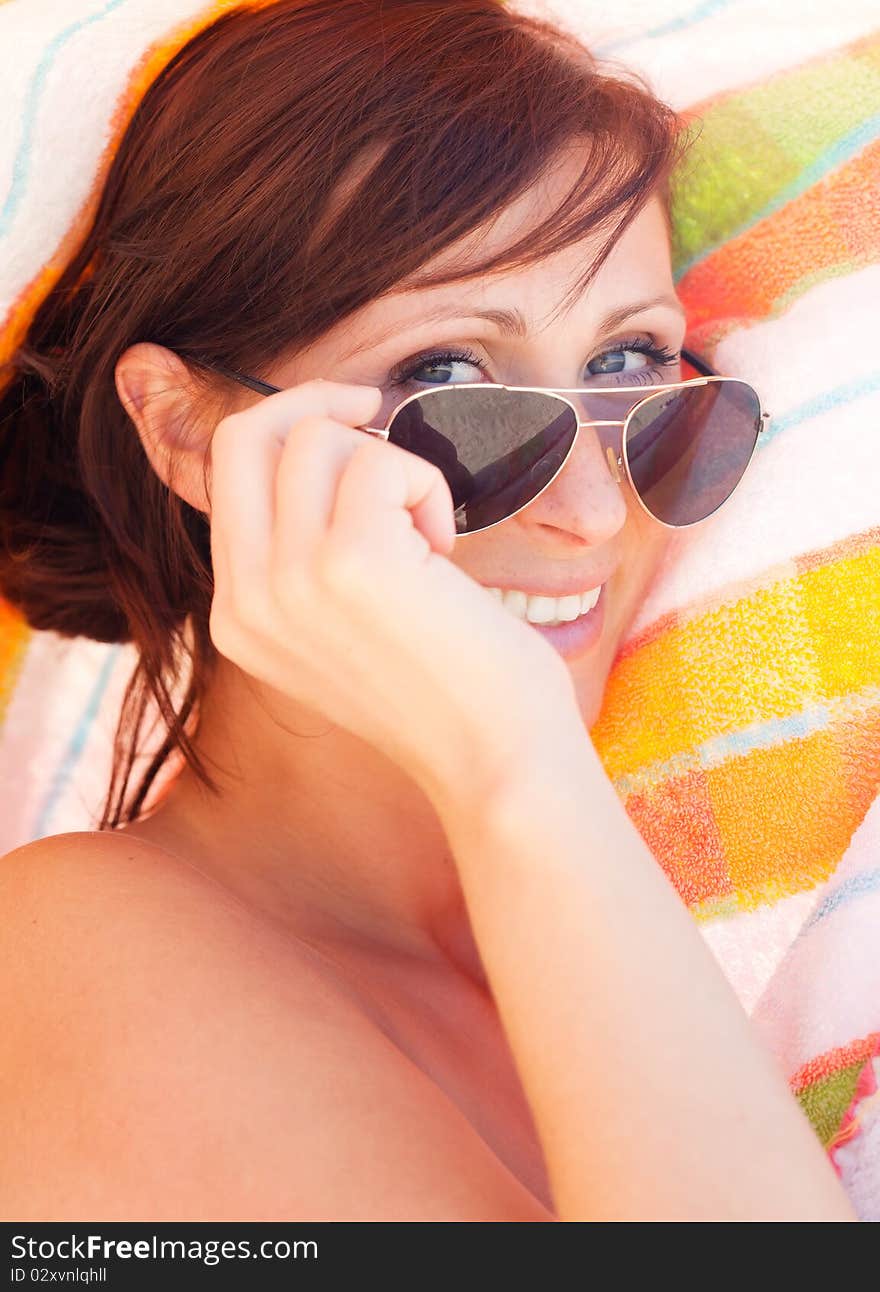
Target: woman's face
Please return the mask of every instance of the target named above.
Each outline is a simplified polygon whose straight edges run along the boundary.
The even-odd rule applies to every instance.
[[[540,262],[494,275],[405,293],[398,290],[370,303],[268,377],[275,385],[293,384],[313,377],[379,386],[385,393],[380,426],[405,396],[443,384],[480,381],[558,388],[679,380],[677,357],[684,335],[684,315],[674,293],[666,218],[659,200],[653,198],[625,231],[585,293],[554,316],[595,252],[595,242],[574,244]],[[538,498],[514,516],[482,532],[458,538],[451,560],[484,586],[555,596],[605,585],[603,626],[598,639],[578,654],[566,654],[585,723],[591,727],[599,712],[609,671],[622,638],[657,569],[671,534],[643,511],[627,483],[614,481],[596,432],[584,426],[564,468]],[[493,226],[430,263],[436,268],[472,245],[477,264],[522,234],[524,226],[546,217],[549,202],[560,202],[575,176],[563,165],[542,186],[506,209]],[[479,317],[481,311],[516,312],[516,330],[500,319]],[[672,364],[657,361],[656,353],[665,351],[677,356]],[[628,396],[621,395],[622,417],[629,406]]]

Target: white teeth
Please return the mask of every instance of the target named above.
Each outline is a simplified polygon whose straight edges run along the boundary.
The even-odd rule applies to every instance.
[[[601,584],[600,587],[590,590],[581,595],[581,613],[585,613],[594,608],[598,601],[601,591]]]
[[[559,598],[557,602],[557,617],[564,622],[569,622],[575,620],[582,612],[582,604],[583,596],[575,594]]]
[[[598,601],[601,591],[601,586],[582,593],[557,598],[538,595],[529,595],[519,590],[488,588],[486,589],[517,617],[532,623],[551,626],[560,623],[573,621],[593,609]]]
[[[528,621],[534,623],[546,624],[558,618],[558,599],[537,595],[529,595],[527,602],[525,616]]]
[[[524,592],[513,590],[506,590],[503,595],[503,603],[506,608],[519,617],[523,619],[527,618],[527,607],[529,598]]]

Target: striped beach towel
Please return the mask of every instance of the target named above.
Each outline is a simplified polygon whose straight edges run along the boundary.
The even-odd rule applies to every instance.
[[[618,654],[592,738],[623,803],[676,887],[832,1157],[860,1217],[880,1220],[880,801],[880,375],[873,332],[880,295],[880,21],[875,0],[832,7],[824,0],[668,0],[662,8],[637,0],[615,7],[593,0],[555,0],[548,8],[602,56],[642,71],[660,95],[701,123],[699,136],[676,178],[674,202],[676,276],[690,320],[689,344],[722,371],[754,382],[774,419],[738,494],[710,521],[678,535]],[[8,353],[87,222],[108,155],[143,87],[190,33],[228,5],[169,0],[0,0],[0,29],[9,129],[0,140],[0,358]],[[93,828],[109,779],[111,740],[124,687],[134,662],[130,649],[33,633],[0,601],[0,852],[53,832]],[[79,128],[59,146],[59,124],[73,115]],[[518,0],[521,8],[547,12],[547,5]]]
[[[678,291],[689,313],[689,345],[722,372],[754,382],[773,418],[740,491],[710,521],[680,535],[618,654],[592,738],[630,815],[689,907],[829,1152],[862,1218],[880,1219],[880,580],[880,366],[873,340],[880,297],[880,13],[875,6],[736,2],[674,5],[610,31],[607,7],[583,0],[564,7],[587,41],[644,72],[660,94],[700,124],[697,140],[675,179],[674,256]]]

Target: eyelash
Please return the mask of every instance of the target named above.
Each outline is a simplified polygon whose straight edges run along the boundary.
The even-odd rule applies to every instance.
[[[481,363],[478,356],[468,349],[448,349],[428,352],[415,356],[390,374],[390,385],[401,386],[413,380],[414,374],[421,368],[432,364],[440,366],[457,362],[467,363],[480,369]],[[670,350],[643,338],[636,338],[610,346],[592,358],[597,359],[606,354],[625,351],[644,354],[657,367],[670,366],[679,362],[680,352]],[[648,367],[641,369],[629,370],[616,374],[589,374],[595,376],[604,375],[623,378],[629,383],[648,371]],[[422,381],[423,385],[456,383],[433,383]]]

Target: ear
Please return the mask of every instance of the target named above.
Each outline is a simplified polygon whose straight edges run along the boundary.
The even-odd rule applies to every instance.
[[[197,386],[187,365],[172,351],[157,344],[142,342],[129,347],[116,362],[115,381],[118,396],[140,437],[146,454],[155,472],[166,485],[195,509],[209,516],[210,506],[204,483],[205,462],[214,426],[222,414],[209,406],[203,388]]]

